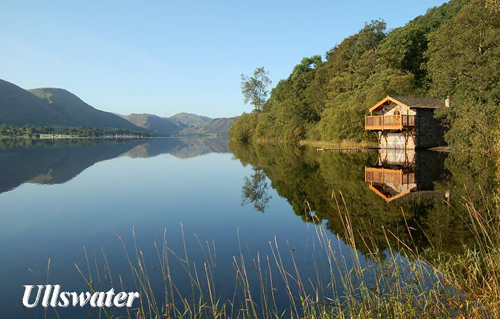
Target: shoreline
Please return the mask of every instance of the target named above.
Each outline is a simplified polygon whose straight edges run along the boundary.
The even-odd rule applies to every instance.
[[[335,142],[318,141],[312,140],[301,140],[297,142],[292,143],[288,143],[283,141],[275,140],[264,139],[260,138],[255,141],[255,143],[260,144],[288,144],[315,148],[319,151],[351,151],[360,150],[358,151],[367,150],[379,150],[380,148],[376,143],[365,141],[358,142],[356,141],[347,140]],[[439,146],[435,147],[421,149],[412,149],[415,151],[427,151],[448,153],[452,151],[449,146]]]

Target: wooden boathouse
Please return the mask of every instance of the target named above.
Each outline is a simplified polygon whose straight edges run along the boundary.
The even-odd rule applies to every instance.
[[[440,108],[449,107],[450,103],[450,99],[443,100],[432,98],[406,97],[398,96],[388,96],[369,109],[370,114],[365,117],[365,130],[374,131],[377,135],[379,148],[386,149],[406,149],[427,148],[445,145],[444,138],[444,129],[434,115],[435,110]]]

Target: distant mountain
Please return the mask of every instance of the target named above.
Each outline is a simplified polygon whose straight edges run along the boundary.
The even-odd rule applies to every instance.
[[[194,114],[188,113],[179,113],[169,117],[169,120],[173,121],[173,122],[182,127],[189,127],[200,128],[212,120],[211,118]]]
[[[6,81],[0,80],[0,124],[5,124],[21,126],[27,125],[44,126],[59,126],[63,127],[74,126],[80,126],[106,128],[119,128],[131,130],[147,130],[153,135],[160,136],[206,134],[216,134],[223,135],[227,133],[235,118],[219,118],[215,119],[190,113],[179,113],[169,118],[164,118],[150,114],[132,114],[125,116],[102,111],[94,108],[69,91],[58,88],[42,88],[26,90]]]
[[[98,110],[84,102],[80,98],[64,89],[54,88],[40,88],[29,90],[29,92],[47,102],[51,108],[58,112],[66,121],[69,125],[80,126],[86,126],[108,128],[121,128],[135,130],[139,128],[124,119],[112,113],[102,111]]]
[[[167,118],[163,118],[155,115],[149,114],[135,114],[133,113],[125,117],[125,119],[137,126],[143,128],[147,130],[154,135],[159,136],[167,136],[174,135],[178,133],[183,130],[183,128]]]
[[[202,126],[197,128],[193,127],[187,127],[180,133],[184,135],[195,134],[212,134],[223,135],[228,134],[229,129],[232,125],[235,119],[236,118],[216,118],[206,123]]]
[[[0,124],[5,123],[5,124],[22,126],[25,125],[48,126],[84,126],[106,128],[121,128],[133,130],[142,130],[129,122],[111,113],[98,110],[87,104],[73,94],[63,89],[46,88],[36,89],[28,91],[6,81],[0,80]]]
[[[229,130],[233,123],[235,119],[236,118],[216,118],[211,121],[201,128],[205,134],[224,134],[228,133]]]
[[[211,121],[209,117],[186,113],[180,113],[174,116],[179,120],[183,120],[184,123],[172,120],[172,117],[168,118],[164,118],[150,114],[131,114],[124,117],[127,120],[139,127],[146,129],[152,134],[158,136],[185,135],[213,134],[222,135],[228,134],[229,129],[233,123],[235,118],[217,118],[212,120]],[[189,125],[185,123],[192,123],[194,125]]]

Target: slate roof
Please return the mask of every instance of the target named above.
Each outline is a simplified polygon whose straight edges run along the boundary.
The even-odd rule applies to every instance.
[[[397,100],[411,108],[427,108],[434,109],[438,108],[445,107],[445,100],[443,99],[430,98],[416,97],[393,96],[392,96],[391,97],[396,100]]]
[[[376,111],[383,107],[384,105],[388,105],[392,102],[400,105],[406,107],[416,109],[433,109],[445,107],[445,99],[428,98],[416,97],[392,96],[388,96],[369,109],[370,112]]]

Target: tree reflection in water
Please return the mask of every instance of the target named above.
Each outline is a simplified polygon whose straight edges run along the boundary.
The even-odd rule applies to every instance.
[[[462,154],[426,152],[416,154],[416,159],[402,166],[387,160],[390,156],[381,156],[375,151],[346,153],[332,152],[318,152],[314,149],[271,145],[248,145],[231,142],[230,147],[238,160],[244,165],[252,165],[255,174],[245,180],[242,193],[246,203],[253,203],[258,211],[263,211],[268,203],[267,192],[271,184],[279,196],[286,199],[294,213],[305,222],[326,222],[326,227],[341,238],[347,238],[339,213],[339,206],[332,192],[342,199],[341,208],[349,213],[356,239],[356,248],[366,256],[375,250],[382,253],[389,247],[399,249],[409,247],[424,254],[431,259],[440,251],[453,255],[462,253],[464,246],[474,245],[469,216],[464,204],[465,200],[486,211],[496,189],[494,161],[488,158],[471,158]],[[414,185],[408,193],[388,202],[372,189],[376,186],[385,191],[398,191],[398,183],[384,183],[376,185],[377,180],[367,180],[368,172],[381,169],[388,171],[409,170],[416,175],[411,180]]]
[[[253,173],[250,177],[246,176],[244,179],[244,183],[241,194],[242,198],[242,206],[251,203],[253,203],[254,208],[263,214],[268,206],[268,204],[272,197],[269,194],[269,188],[270,186],[268,182],[267,177],[261,167],[253,167]]]

